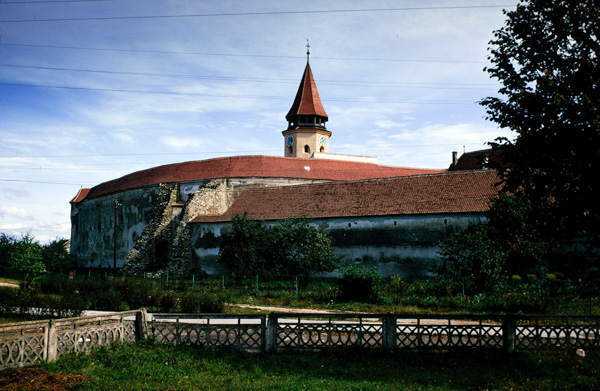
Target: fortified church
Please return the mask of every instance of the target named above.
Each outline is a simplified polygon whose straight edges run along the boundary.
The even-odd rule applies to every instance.
[[[426,273],[428,262],[438,258],[438,242],[472,222],[482,221],[489,206],[489,197],[497,193],[495,172],[481,169],[469,153],[457,160],[455,153],[449,170],[421,169],[378,165],[375,158],[328,153],[332,132],[326,128],[328,117],[320,99],[308,60],[297,94],[286,117],[289,126],[282,132],[284,157],[262,156],[235,156],[165,165],[135,172],[81,191],[71,200],[71,252],[81,267],[102,268],[120,268],[132,272],[163,272],[180,273],[192,270],[215,274],[226,272],[217,261],[219,236],[231,223],[232,216],[248,213],[248,217],[274,223],[281,219],[304,216],[317,225],[327,224],[337,254],[343,257],[341,262],[359,259],[377,265],[384,275],[397,274],[401,276]]]

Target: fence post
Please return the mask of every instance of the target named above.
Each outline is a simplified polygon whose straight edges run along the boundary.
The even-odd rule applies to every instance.
[[[277,339],[278,319],[278,315],[275,313],[270,313],[268,316],[267,326],[266,333],[266,352],[277,352]]]
[[[46,337],[46,355],[47,361],[52,361],[56,360],[57,356],[57,336],[55,324],[55,321],[51,319],[48,322]]]
[[[147,322],[146,320],[147,312],[145,308],[141,308],[136,314],[135,325],[135,333],[136,341],[143,340],[141,339],[146,339],[148,335]]]
[[[516,327],[516,323],[515,319],[513,315],[507,315],[502,318],[502,332],[503,346],[505,351],[509,353],[513,353],[515,349]]]
[[[298,276],[296,276],[295,279],[295,294],[297,300],[299,297],[299,285]]]
[[[395,347],[395,339],[396,321],[394,315],[389,313],[384,315],[382,319],[382,333],[383,345],[384,349],[389,350],[393,350]]]

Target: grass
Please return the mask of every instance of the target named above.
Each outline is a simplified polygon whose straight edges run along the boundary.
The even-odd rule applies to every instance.
[[[523,352],[508,354],[491,350],[484,351],[468,350],[450,352],[408,351],[390,353],[379,351],[355,350],[340,350],[321,352],[290,352],[267,354],[248,353],[228,350],[210,351],[181,346],[165,345],[145,341],[132,345],[123,344],[100,348],[89,355],[69,355],[56,362],[42,365],[47,371],[68,374],[92,375],[91,380],[78,386],[82,390],[104,390],[109,389],[132,390],[351,390],[576,390],[595,390],[600,388],[600,352],[588,352],[587,357],[579,357],[573,352]]]
[[[22,322],[24,321],[23,318],[7,316],[0,316],[0,324],[13,323]]]

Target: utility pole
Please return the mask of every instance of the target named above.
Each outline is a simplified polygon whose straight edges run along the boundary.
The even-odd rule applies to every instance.
[[[121,202],[118,200],[115,201],[114,212],[114,223],[113,244],[113,266],[114,272],[116,275],[117,263],[117,210],[118,206],[122,206]]]

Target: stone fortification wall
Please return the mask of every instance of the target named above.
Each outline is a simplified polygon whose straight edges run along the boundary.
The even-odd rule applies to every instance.
[[[72,230],[71,237],[71,253],[75,255],[80,267],[103,268],[113,268],[114,262],[115,234],[117,251],[116,266],[132,273],[147,272],[158,274],[168,272],[172,274],[185,274],[192,268],[198,268],[192,257],[191,231],[188,222],[197,215],[219,215],[226,211],[244,189],[269,186],[283,186],[315,182],[311,180],[301,180],[270,178],[229,178],[154,185],[107,195],[72,204],[71,211]],[[116,230],[115,227],[115,202],[116,206]]]
[[[485,220],[484,214],[472,213],[470,214],[387,216],[377,217],[316,219],[311,222],[315,225],[327,224],[327,231],[332,236],[335,253],[341,257],[340,265],[358,259],[371,266],[376,266],[384,276],[398,275],[402,277],[424,275],[429,273],[431,264],[440,260],[438,242],[471,223]],[[218,239],[223,229],[228,229],[231,223],[193,223],[191,231],[191,241],[193,248],[193,260],[195,268],[201,269],[209,274],[218,274],[226,272],[217,261],[218,253]]]
[[[173,207],[177,200],[177,186],[174,184],[159,184],[157,194],[151,210],[150,217],[139,238],[128,252],[123,267],[124,271],[131,273],[166,270],[168,266],[169,244],[171,240],[172,233]]]
[[[78,266],[100,268],[112,268],[114,260],[114,239],[116,233],[117,241],[117,267],[122,267],[126,255],[140,238],[144,229],[149,221],[153,219],[153,206],[156,202],[159,186],[151,186],[108,195],[72,204],[71,213],[72,230],[71,235],[71,253],[77,258]],[[115,230],[115,210],[117,225]]]

